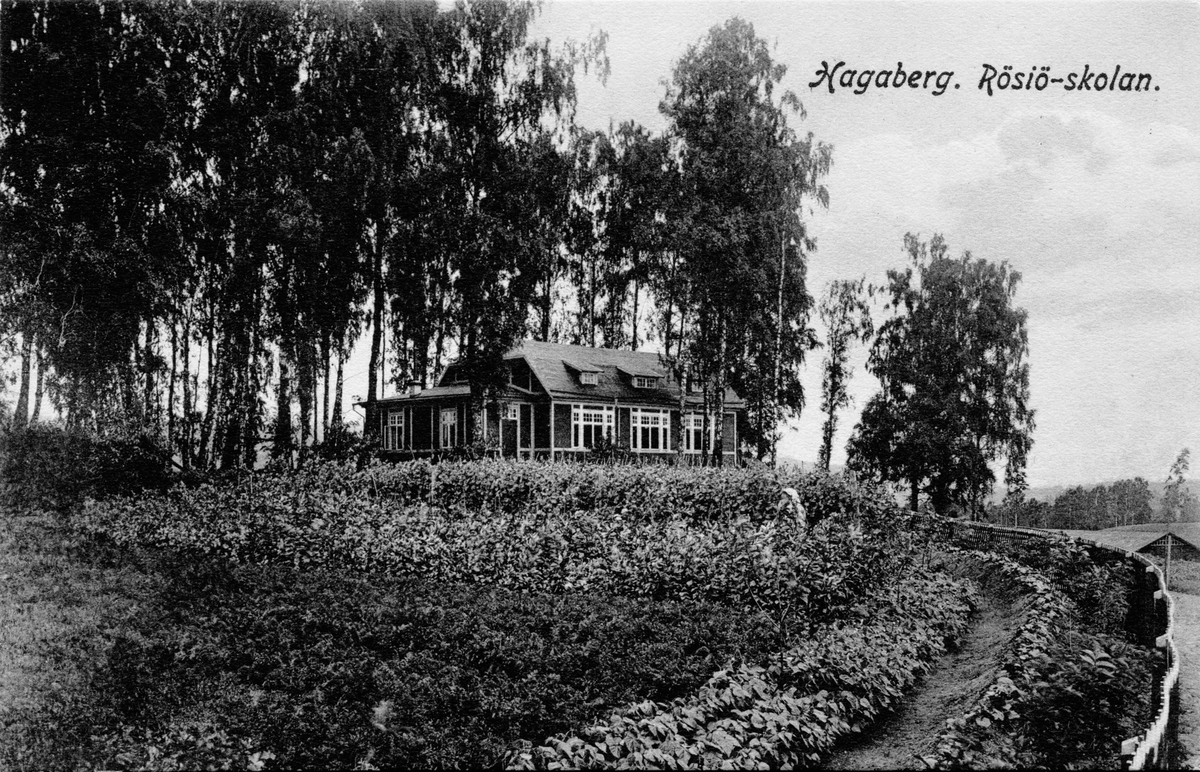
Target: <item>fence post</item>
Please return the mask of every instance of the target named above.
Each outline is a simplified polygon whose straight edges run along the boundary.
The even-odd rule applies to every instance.
[[[1164,577],[1163,581],[1165,589],[1169,589],[1173,537],[1169,530],[1166,537],[1167,540],[1165,566],[1163,571]]]
[[[1142,635],[1143,645],[1154,649],[1159,634],[1158,613],[1158,601],[1157,594],[1160,587],[1154,565],[1146,565],[1145,570],[1142,594],[1144,599],[1144,617]]]
[[[1124,740],[1121,745],[1120,756],[1122,770],[1129,770],[1132,764],[1133,756],[1140,741],[1140,736]]]

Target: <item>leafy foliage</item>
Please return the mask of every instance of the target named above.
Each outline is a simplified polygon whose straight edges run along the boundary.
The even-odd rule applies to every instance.
[[[1127,583],[1094,583],[1088,569],[1080,573],[1081,555],[1062,544],[1051,544],[1049,549],[1032,548],[1023,551],[1054,570],[1056,580],[1050,580],[1033,567],[993,552],[969,551],[964,554],[995,581],[999,577],[1014,586],[1023,602],[1022,622],[1005,651],[1002,673],[964,716],[949,720],[933,755],[924,759],[929,766],[959,768],[991,766],[1070,768],[1119,768],[1120,739],[1135,735],[1148,715],[1152,652],[1123,640],[1124,613],[1093,613],[1096,594],[1107,595],[1109,604],[1126,591]],[[1073,593],[1085,602],[1081,607],[1059,588],[1064,579],[1073,577]],[[1102,601],[1098,607],[1113,611]]]
[[[397,576],[422,577],[440,581],[484,583],[539,592],[589,591],[644,599],[703,600],[759,607],[777,614],[795,606],[808,621],[826,619],[867,589],[898,574],[905,565],[903,538],[881,538],[883,531],[865,529],[851,518],[829,518],[809,531],[802,522],[783,520],[755,523],[745,519],[696,523],[676,517],[645,521],[627,520],[617,513],[533,511],[514,516],[452,508],[440,512],[424,504],[401,507],[344,494],[289,490],[278,480],[256,480],[229,491],[207,485],[194,490],[178,488],[160,496],[90,503],[84,512],[83,527],[126,545],[142,545],[193,552],[236,563],[273,563],[305,568],[339,565]]]
[[[174,582],[158,604],[164,617],[146,624],[144,633],[116,639],[94,688],[112,725],[94,728],[106,763],[155,769],[245,766],[252,754],[286,768],[498,766],[506,751],[524,737],[541,737],[587,723],[604,708],[643,698],[670,699],[696,688],[715,670],[737,662],[763,660],[775,643],[758,614],[713,605],[648,602],[592,595],[545,595],[500,588],[359,576],[350,571],[257,567],[227,568],[176,559]]]
[[[513,755],[515,767],[578,768],[624,767],[713,768],[783,768],[816,766],[836,741],[893,706],[934,658],[965,631],[971,596],[965,587],[939,575],[917,574],[862,600],[858,615],[844,625],[835,625],[782,654],[780,663],[764,667],[748,666],[716,673],[697,694],[665,703],[647,701],[626,707],[608,720],[574,737],[554,737],[542,746]]]
[[[1153,496],[1147,481],[1140,477],[1118,481],[1109,486],[1101,485],[1090,488],[1074,485],[1055,498],[1053,504],[1011,495],[999,506],[988,506],[985,512],[985,520],[1003,525],[1017,525],[1028,527],[1092,530],[1150,522],[1155,518],[1151,503]]]
[[[6,504],[21,507],[42,507],[64,512],[71,510],[87,498],[114,495],[134,496],[146,489],[163,491],[173,482],[168,472],[165,452],[150,435],[101,438],[85,432],[38,424],[4,435],[0,476],[3,481],[3,498]]]
[[[534,762],[519,750],[554,734],[578,733],[604,711],[624,705],[698,705],[724,727],[713,742],[741,734],[763,758],[806,759],[891,705],[966,624],[969,594],[963,586],[916,568],[906,515],[876,490],[822,475],[791,480],[818,518],[813,526],[779,512],[777,479],[765,471],[515,464],[488,462],[372,466],[357,472],[336,464],[314,464],[301,473],[270,473],[156,495],[88,502],[84,528],[120,546],[163,553],[179,586],[162,604],[184,622],[181,631],[147,641],[131,636],[114,647],[102,691],[120,716],[143,730],[105,734],[106,753],[126,764],[189,763],[220,757],[263,760],[268,752],[288,764],[485,764]],[[193,707],[172,703],[172,694],[214,694]],[[161,722],[145,711],[172,706]],[[792,729],[802,715],[809,730]],[[223,715],[220,726],[201,717]]]
[[[837,411],[850,404],[847,387],[852,372],[848,364],[851,345],[857,340],[867,341],[874,332],[868,300],[873,291],[873,287],[864,287],[864,279],[855,281],[837,280],[829,284],[818,308],[819,315],[827,330],[825,345],[826,351],[823,363],[822,394],[822,411],[827,415],[823,425],[820,464],[825,470],[829,470],[834,436],[837,424]]]
[[[816,341],[807,323],[813,304],[805,283],[805,262],[802,254],[787,262],[785,245],[790,239],[810,252],[816,249],[797,213],[806,199],[827,207],[829,196],[821,181],[831,168],[832,148],[809,135],[801,136],[787,123],[792,116],[805,116],[796,94],[778,89],[787,67],[772,60],[769,47],[746,21],[736,18],[713,28],[676,63],[661,107],[678,157],[677,194],[668,206],[669,219],[676,224],[671,234],[676,257],[669,269],[665,329],[675,328],[674,347],[666,352],[681,376],[695,374],[720,415],[726,387],[731,385],[746,398],[751,419],[746,436],[756,444],[760,459],[774,445],[776,425],[785,412],[798,412],[805,402],[797,369]],[[723,438],[718,424],[713,458],[719,460]]]
[[[995,480],[989,465],[1000,457],[1007,459],[1006,480],[1010,488],[1022,488],[1025,459],[1032,442],[1033,412],[1028,406],[1029,372],[1026,312],[1012,304],[1020,276],[1003,263],[998,265],[966,255],[957,260],[948,257],[948,247],[939,235],[926,244],[907,233],[904,244],[912,265],[903,271],[889,271],[890,306],[894,315],[880,326],[867,366],[881,381],[881,390],[867,405],[850,443],[850,467],[875,478],[908,484],[912,508],[917,509],[919,493],[926,493],[936,512],[945,513],[953,506],[977,510]]]
[[[1176,458],[1171,467],[1162,498],[1163,521],[1171,522],[1193,521],[1200,517],[1200,501],[1195,494],[1187,489],[1185,476],[1190,466],[1190,449],[1184,448]]]

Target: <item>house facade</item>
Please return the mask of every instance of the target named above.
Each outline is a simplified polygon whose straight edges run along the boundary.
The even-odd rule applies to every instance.
[[[706,438],[702,395],[682,388],[667,372],[656,353],[621,351],[527,340],[504,356],[510,378],[496,406],[489,404],[483,415],[485,442],[504,457],[561,459],[586,456],[597,444],[612,443],[637,457],[666,458],[679,454],[698,459],[713,447],[715,416],[710,416]],[[381,450],[396,457],[438,455],[469,444],[470,388],[454,364],[445,369],[433,387],[384,398],[366,406],[369,420],[376,421]],[[731,390],[726,391],[723,417],[723,455],[726,463],[737,461],[737,415],[744,410],[744,402]]]

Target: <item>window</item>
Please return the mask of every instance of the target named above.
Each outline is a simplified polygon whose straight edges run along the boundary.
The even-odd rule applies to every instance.
[[[657,378],[646,376],[634,376],[632,380],[634,388],[645,389],[652,389],[657,388]]]
[[[502,417],[506,420],[518,420],[518,405],[515,403],[510,403],[505,405],[504,411]]]
[[[572,405],[572,447],[579,449],[594,447],[597,442],[606,438],[612,440],[614,432],[614,408],[610,406],[603,406],[581,405]]]
[[[450,448],[458,445],[457,418],[457,407],[443,408],[440,413],[441,448]]]
[[[388,412],[385,436],[385,449],[390,450],[395,450],[402,449],[403,445],[404,427],[404,413],[400,410]]]
[[[631,445],[634,450],[647,451],[669,450],[669,437],[670,421],[669,412],[665,410],[652,410],[633,408],[631,412]]]
[[[597,385],[598,381],[598,373],[592,372],[581,372],[579,376],[580,383],[583,385]]]
[[[684,451],[688,453],[700,453],[705,450],[703,424],[704,426],[704,416],[700,413],[689,413],[684,416],[682,429],[684,441]],[[709,426],[707,447],[711,450],[715,440],[715,421],[710,420]]]

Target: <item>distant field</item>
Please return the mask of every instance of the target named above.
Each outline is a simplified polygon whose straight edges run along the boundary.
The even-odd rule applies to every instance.
[[[1169,590],[1194,595],[1200,595],[1200,562],[1184,560],[1172,560],[1169,575]],[[1156,557],[1151,558],[1162,568],[1165,561]]]

